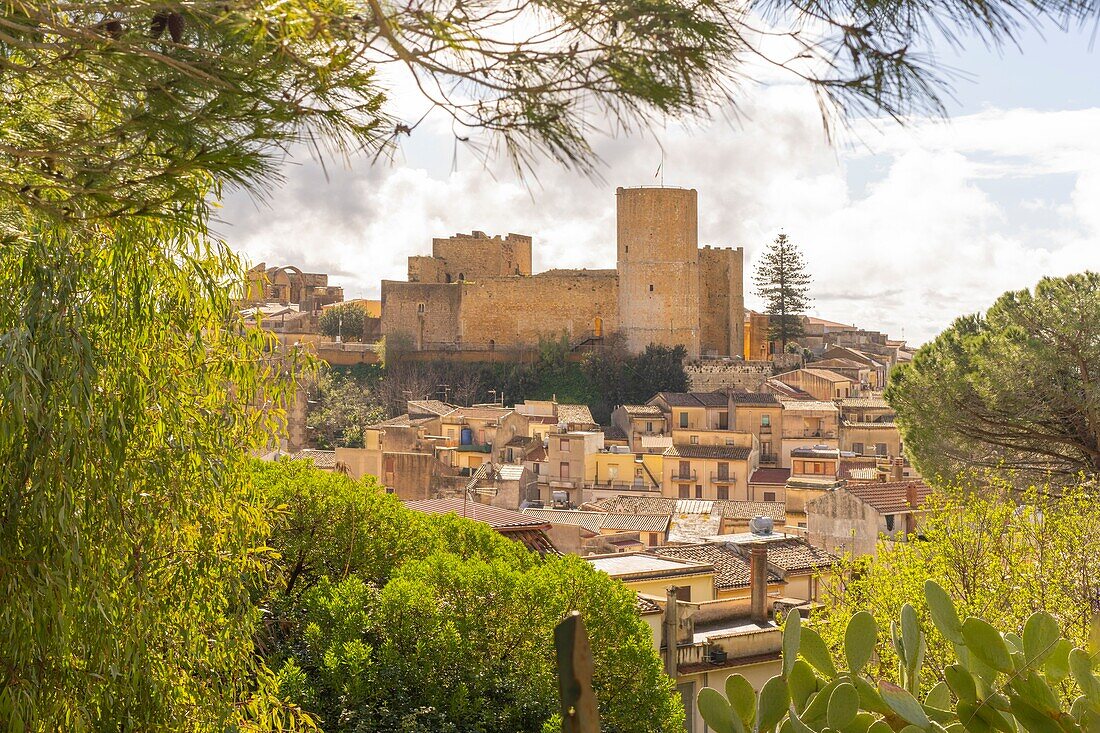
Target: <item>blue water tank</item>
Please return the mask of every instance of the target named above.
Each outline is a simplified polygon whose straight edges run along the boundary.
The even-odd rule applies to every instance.
[[[471,428],[467,427],[463,427],[461,430],[460,445],[471,445],[472,443],[473,433]]]

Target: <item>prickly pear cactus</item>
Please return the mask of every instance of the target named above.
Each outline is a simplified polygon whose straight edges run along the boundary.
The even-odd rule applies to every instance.
[[[961,733],[1100,733],[1100,679],[1094,669],[1097,653],[1074,647],[1063,637],[1055,618],[1041,611],[1031,615],[1020,634],[1004,634],[975,616],[960,620],[950,596],[933,581],[926,582],[925,595],[935,628],[954,646],[956,661],[942,671],[942,680],[921,700],[916,696],[927,643],[915,610],[907,604],[902,610],[900,621],[891,624],[890,639],[899,659],[899,686],[883,680],[876,684],[864,673],[878,640],[879,628],[869,612],[858,613],[849,622],[844,637],[845,670],[838,670],[825,643],[813,629],[803,626],[797,613],[789,615],[784,629],[782,674],[767,681],[758,694],[741,675],[731,675],[723,692],[705,687],[698,696],[699,711],[709,727],[718,733],[878,733],[923,731]],[[1067,711],[1061,703],[1058,689],[1070,679],[1080,693]]]

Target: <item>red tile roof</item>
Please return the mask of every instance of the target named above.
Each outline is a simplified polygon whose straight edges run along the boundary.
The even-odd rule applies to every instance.
[[[758,468],[751,476],[749,480],[749,484],[785,485],[790,476],[791,470],[788,468]]]
[[[752,452],[751,448],[734,446],[696,445],[688,444],[672,445],[664,452],[664,456],[669,457],[695,458],[702,459],[742,460],[747,460]]]
[[[410,509],[428,514],[438,515],[453,514],[481,522],[499,531],[505,532],[512,530],[549,527],[543,519],[530,517],[518,512],[472,501],[457,498],[447,498],[410,501],[404,502],[404,506]]]
[[[908,497],[911,486],[915,490],[916,506],[920,507],[931,494],[933,490],[921,481],[904,481],[902,482],[891,482],[860,484],[850,484],[843,489],[868,504],[882,514],[893,514],[907,511],[910,507]]]

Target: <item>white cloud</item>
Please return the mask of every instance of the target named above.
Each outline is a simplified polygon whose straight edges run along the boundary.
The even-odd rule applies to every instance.
[[[406,256],[430,251],[431,237],[478,229],[491,233],[519,232],[535,236],[535,268],[614,266],[614,187],[657,183],[654,173],[663,160],[664,182],[700,190],[700,243],[744,247],[749,263],[782,226],[803,247],[814,273],[815,310],[824,317],[878,329],[919,342],[935,334],[959,314],[981,310],[1005,289],[1031,286],[1040,276],[1100,267],[1100,144],[1093,131],[1100,125],[1100,108],[1068,112],[991,110],[941,123],[917,121],[909,128],[859,126],[852,132],[866,145],[830,147],[824,139],[819,113],[810,95],[802,88],[777,84],[753,94],[737,126],[722,122],[691,130],[674,125],[650,135],[600,141],[606,182],[592,182],[548,163],[540,168],[536,181],[518,182],[504,166],[488,170],[461,154],[457,173],[450,173],[453,143],[435,124],[405,143],[405,164],[371,166],[367,160],[355,160],[350,169],[330,170],[327,182],[316,163],[304,161],[288,170],[288,185],[271,193],[271,204],[257,209],[241,195],[227,200],[222,234],[254,260],[295,264],[307,270],[332,272],[350,295],[377,295],[381,278],[404,278]],[[1074,182],[1064,190],[1047,186],[1043,176],[1063,176]],[[1025,195],[995,185],[1018,180],[1030,185]]]

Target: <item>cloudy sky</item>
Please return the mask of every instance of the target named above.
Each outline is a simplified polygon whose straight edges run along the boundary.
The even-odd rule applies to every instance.
[[[1093,28],[1067,33],[1054,29],[1028,31],[1017,48],[996,52],[974,43],[962,50],[935,49],[938,61],[960,71],[948,121],[915,120],[908,127],[872,120],[857,121],[839,142],[827,143],[815,102],[807,89],[779,78],[748,91],[737,122],[722,121],[688,129],[670,124],[647,135],[596,140],[603,181],[592,181],[547,163],[538,169],[537,180],[517,180],[504,166],[486,168],[470,154],[455,150],[449,124],[432,118],[405,141],[393,161],[372,166],[366,158],[321,166],[306,156],[286,162],[286,183],[262,203],[234,193],[225,200],[219,232],[252,261],[296,265],[307,271],[328,272],[349,297],[378,297],[380,279],[404,279],[408,255],[429,253],[431,238],[479,229],[491,234],[513,232],[534,236],[534,267],[614,267],[614,187],[656,184],[655,171],[663,165],[663,183],[699,190],[700,244],[744,247],[748,274],[762,249],[782,229],[803,247],[813,275],[814,315],[880,330],[917,344],[933,336],[959,314],[981,310],[1006,289],[1031,286],[1040,276],[1100,268],[1100,49],[1090,49]],[[414,116],[418,99],[399,99]],[[748,306],[759,305],[746,282]]]

